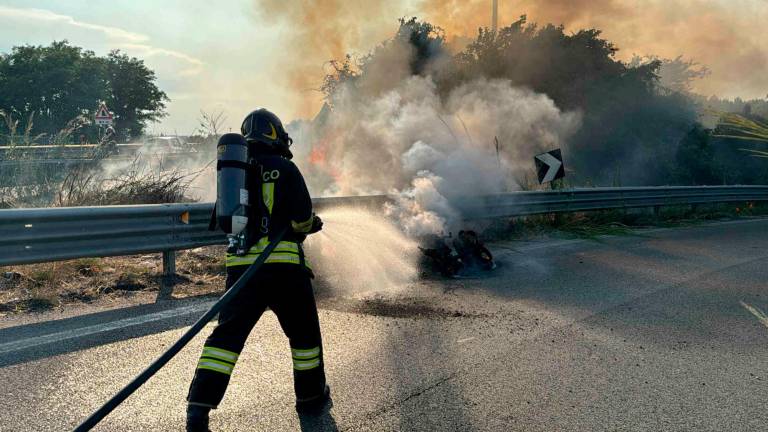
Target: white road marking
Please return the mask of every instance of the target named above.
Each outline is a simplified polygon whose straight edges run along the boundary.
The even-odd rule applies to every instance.
[[[458,340],[457,343],[461,344],[475,339],[475,337],[468,337],[470,338],[466,338]]]
[[[215,302],[205,302],[202,303],[135,317],[118,320],[106,323],[88,326],[9,342],[0,344],[0,355],[6,354],[43,345],[60,342],[66,340],[78,338],[145,324],[190,314],[198,313],[202,314],[209,309]]]
[[[740,304],[748,311],[758,319],[762,324],[768,328],[768,316],[763,311],[740,300]]]

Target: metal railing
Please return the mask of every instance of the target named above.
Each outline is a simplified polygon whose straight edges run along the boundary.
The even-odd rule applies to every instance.
[[[164,252],[166,273],[173,273],[174,251],[225,243],[222,233],[207,231],[213,204],[168,204],[157,205],[0,210],[0,266],[35,263],[90,257],[101,257]],[[453,200],[466,219],[509,217],[537,214],[676,205],[691,205],[715,203],[768,201],[768,186],[723,186],[719,187],[650,187],[575,189],[543,192],[520,192]],[[362,206],[379,210],[388,199],[387,195],[362,197],[322,198],[313,200],[318,212],[326,208],[340,206]]]
[[[691,205],[715,203],[768,201],[768,186],[703,186],[699,187],[632,187],[610,188],[583,188],[552,191],[542,191],[522,192],[483,196],[466,201],[460,200],[459,209],[464,217],[473,218],[494,218],[508,216],[520,216],[536,214],[630,208],[657,207],[675,205]]]

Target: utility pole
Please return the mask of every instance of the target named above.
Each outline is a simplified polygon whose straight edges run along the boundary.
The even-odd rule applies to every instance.
[[[498,28],[498,0],[492,0],[492,29],[494,33],[497,32]]]

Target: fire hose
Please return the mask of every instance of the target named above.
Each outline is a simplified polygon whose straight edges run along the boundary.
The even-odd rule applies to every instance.
[[[282,230],[264,250],[259,257],[246,271],[208,311],[192,325],[190,329],[155,361],[114,396],[78,426],[74,430],[74,432],[84,432],[89,431],[108,415],[153,376],[187,345],[224,306],[231,302],[250,280],[264,263],[285,235],[287,230]]]

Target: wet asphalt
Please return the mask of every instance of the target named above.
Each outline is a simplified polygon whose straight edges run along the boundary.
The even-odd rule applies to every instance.
[[[322,295],[320,303],[328,379],[332,387],[333,406],[320,416],[299,418],[293,408],[290,351],[274,316],[269,312],[255,329],[235,370],[232,384],[222,406],[211,415],[213,431],[659,431],[763,431],[768,422],[768,221],[763,219],[663,230],[638,231],[635,235],[588,240],[497,243],[491,246],[500,264],[495,272],[469,279],[420,281],[396,293],[368,293],[360,297]],[[57,320],[19,318],[18,326],[6,321],[0,327],[0,431],[65,431],[75,426],[175,341],[211,299],[129,307]],[[96,431],[182,431],[187,387],[208,328],[191,345],[103,422]]]

